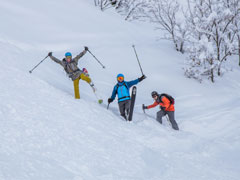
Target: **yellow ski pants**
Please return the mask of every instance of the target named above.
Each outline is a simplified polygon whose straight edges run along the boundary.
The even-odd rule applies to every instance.
[[[91,79],[87,76],[82,73],[79,77],[78,79],[77,77],[77,79],[73,81],[74,87],[75,99],[80,99],[79,86],[79,80],[81,79],[87,82],[88,83],[92,82],[91,81]]]

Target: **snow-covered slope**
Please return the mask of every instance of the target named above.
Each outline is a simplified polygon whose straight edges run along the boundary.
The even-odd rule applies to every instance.
[[[71,179],[78,180],[157,180],[161,179],[168,180],[204,180],[208,179],[225,180],[238,180],[240,176],[240,120],[240,91],[240,72],[235,58],[231,65],[233,70],[225,75],[214,84],[207,82],[200,84],[183,76],[182,65],[184,57],[173,50],[172,45],[168,42],[155,42],[157,33],[145,24],[124,22],[118,15],[111,11],[103,12],[97,10],[89,0],[52,0],[51,2],[44,0],[36,2],[28,0],[22,1],[14,0],[10,1],[0,0],[0,55],[0,98],[0,180],[40,180],[44,179],[55,180]],[[99,105],[88,84],[80,80],[80,100],[74,100],[72,81],[68,79],[60,66],[48,59],[29,75],[29,70],[44,58],[49,51],[53,51],[53,55],[59,58],[63,58],[65,51],[70,51],[75,55],[82,51],[86,44],[107,68],[103,70],[90,54],[86,54],[80,61],[79,68],[87,68],[98,90],[98,95],[104,99],[104,104]],[[143,69],[147,79],[137,85],[138,91],[134,115],[132,122],[125,122],[119,115],[116,100],[107,111],[107,99],[111,94],[118,73],[124,73],[127,81],[142,76],[131,44],[135,44]],[[158,108],[147,111],[148,116],[143,114],[141,108],[142,104],[152,104],[150,93],[154,90],[168,93],[176,97],[176,119],[180,128],[179,132],[173,131],[164,117],[163,126],[156,122],[154,118]]]

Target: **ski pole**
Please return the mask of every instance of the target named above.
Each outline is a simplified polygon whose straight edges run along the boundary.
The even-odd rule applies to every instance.
[[[144,104],[142,104],[142,108],[145,115],[145,113]]]
[[[97,92],[94,92],[95,96],[98,101],[99,104],[102,104],[103,100],[98,97],[96,93]]]
[[[143,72],[142,67],[141,67],[139,59],[135,48],[135,45],[132,45],[133,48],[138,62],[142,75],[144,75]]]
[[[105,67],[95,56],[95,54],[94,56],[90,50],[87,50],[95,59],[102,67],[102,68],[106,68]]]
[[[166,114],[166,118],[170,126],[171,126],[171,123],[168,117],[167,116]]]
[[[109,104],[111,103],[108,103],[107,107],[107,111],[109,108]]]
[[[44,59],[39,62],[33,69],[28,72],[31,73],[32,73],[34,69],[38,67],[48,56],[48,54]]]

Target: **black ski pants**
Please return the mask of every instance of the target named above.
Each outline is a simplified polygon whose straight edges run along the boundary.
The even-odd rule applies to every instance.
[[[118,103],[121,116],[123,116],[127,121],[127,116],[129,115],[130,107],[130,102],[132,101],[128,100],[124,100],[126,101],[122,101]]]
[[[178,130],[179,130],[178,124],[176,122],[174,116],[174,111],[165,111],[161,110],[157,112],[157,121],[162,124],[162,117],[166,115],[168,115],[170,123],[171,123],[173,129]]]

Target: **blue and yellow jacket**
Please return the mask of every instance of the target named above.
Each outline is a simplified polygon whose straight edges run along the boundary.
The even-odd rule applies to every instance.
[[[112,99],[114,100],[116,96],[117,93],[118,95],[118,102],[119,102],[123,101],[128,100],[130,99],[130,95],[129,90],[132,86],[137,84],[139,81],[139,79],[137,79],[132,81],[126,82],[124,81],[120,83],[119,81],[114,87],[111,98]]]

